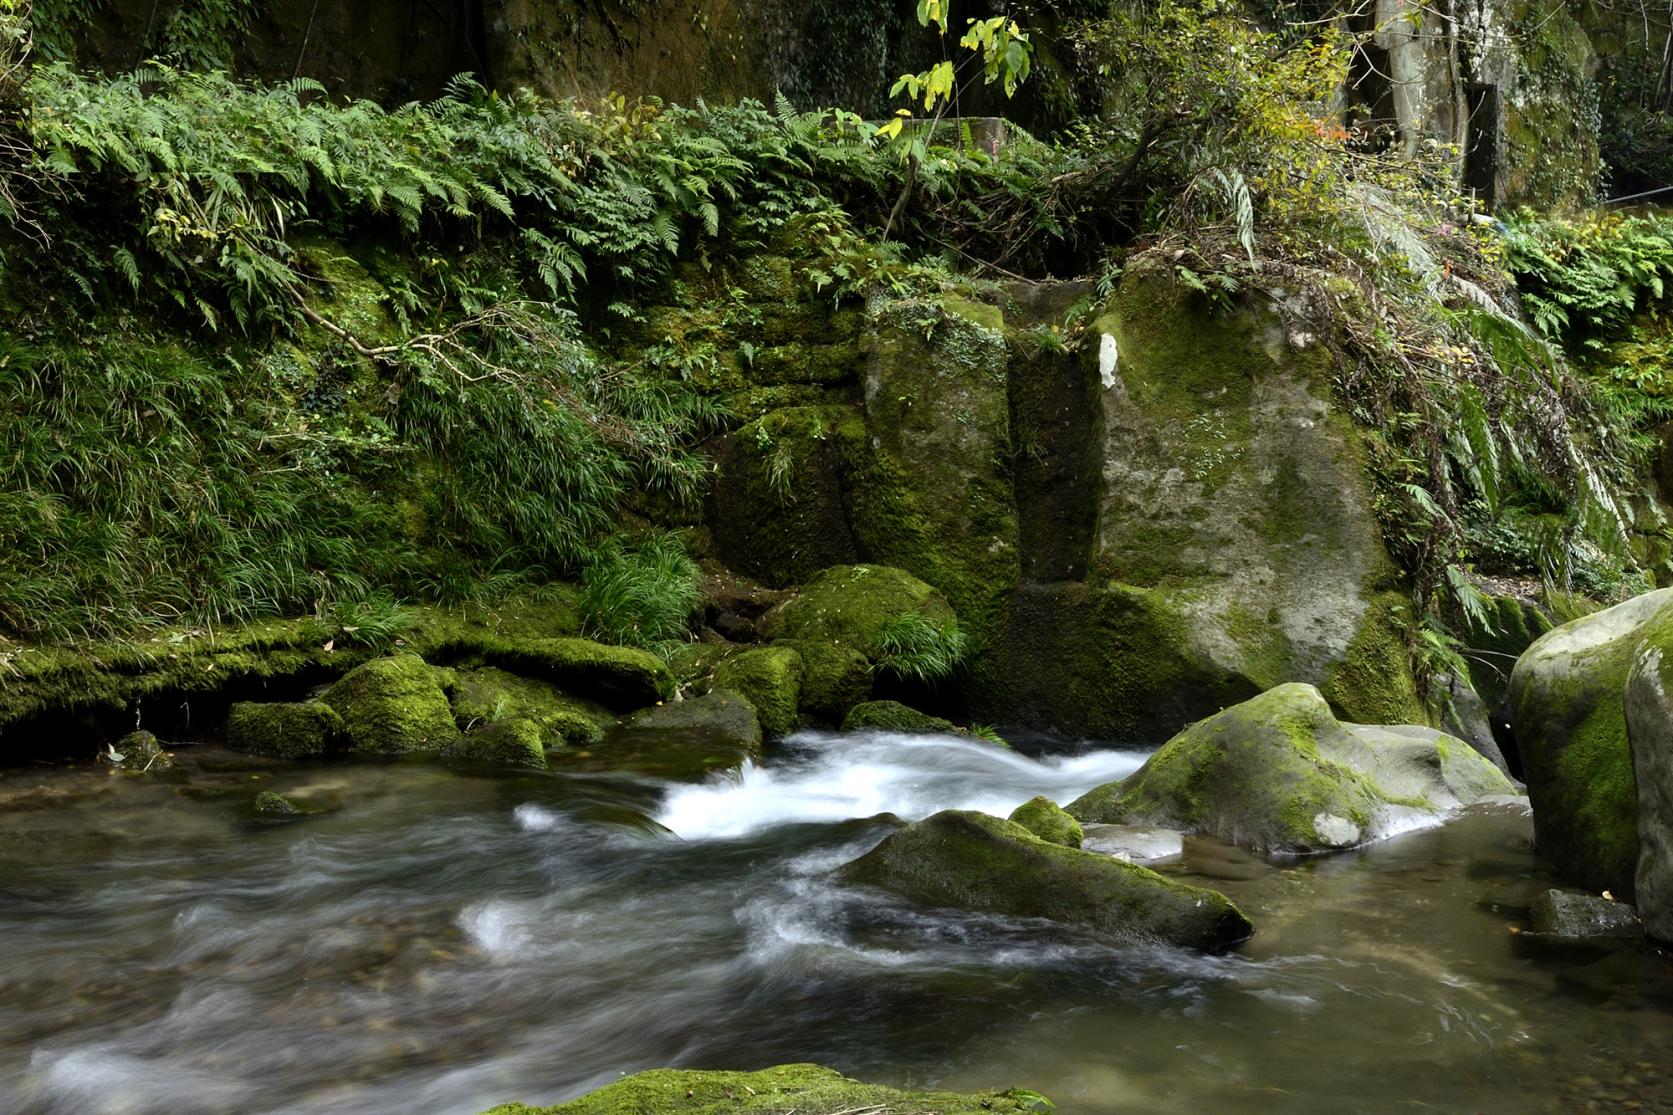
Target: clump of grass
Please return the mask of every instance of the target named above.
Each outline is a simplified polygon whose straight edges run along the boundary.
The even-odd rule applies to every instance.
[[[602,641],[641,647],[661,652],[687,637],[692,616],[700,604],[699,568],[675,536],[658,533],[630,547],[614,542],[602,546],[583,572],[580,605],[585,633]]]
[[[962,659],[966,645],[965,635],[955,621],[940,623],[919,613],[909,612],[890,618],[880,631],[878,668],[888,671],[903,679],[930,682],[949,677]]]
[[[404,634],[414,626],[417,617],[388,593],[378,592],[359,599],[341,600],[332,609],[331,619],[336,625],[336,638],[344,643],[361,646],[379,652],[390,650],[400,643]]]

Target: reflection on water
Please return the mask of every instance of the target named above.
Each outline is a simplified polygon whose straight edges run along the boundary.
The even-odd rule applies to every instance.
[[[879,812],[911,818],[952,805],[1003,813],[1038,792],[1062,801],[1133,769],[1142,756],[1108,751],[1040,762],[962,741],[810,735],[742,778],[696,787],[600,776],[467,777],[421,766],[275,767],[205,757],[182,774],[139,781],[82,771],[6,772],[0,788],[0,1111],[74,1114],[475,1112],[510,1098],[554,1102],[650,1065],[750,1067],[812,1059],[879,1082],[960,1088],[1026,1085],[1051,1093],[1063,1111],[1673,1110],[1673,979],[1663,960],[1631,948],[1534,957],[1508,931],[1542,885],[1521,808],[1500,806],[1354,854],[1280,866],[1196,839],[1169,871],[1228,890],[1256,920],[1258,937],[1231,957],[1127,946],[1039,924],[920,910],[839,889],[827,873],[889,831]],[[340,807],[295,823],[260,822],[247,811],[250,795],[265,788]]]

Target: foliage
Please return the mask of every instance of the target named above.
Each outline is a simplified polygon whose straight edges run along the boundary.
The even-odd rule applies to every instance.
[[[604,641],[661,650],[687,635],[692,617],[702,601],[698,587],[699,569],[677,537],[657,533],[631,547],[614,540],[601,547],[583,573],[580,605],[587,634]]]
[[[925,682],[935,681],[951,676],[964,654],[967,638],[955,621],[939,622],[918,612],[905,612],[890,618],[879,630],[877,666],[901,678]]]

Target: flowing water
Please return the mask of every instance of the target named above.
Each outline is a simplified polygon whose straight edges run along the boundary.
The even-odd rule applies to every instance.
[[[136,779],[83,769],[0,774],[0,1112],[64,1115],[475,1112],[507,1099],[556,1102],[648,1066],[751,1067],[811,1059],[876,1082],[961,1089],[1028,1086],[1053,1096],[1060,1112],[1673,1110],[1673,967],[1640,947],[1538,953],[1510,931],[1544,882],[1523,808],[1500,804],[1353,854],[1277,865],[1197,839],[1166,871],[1228,891],[1257,922],[1257,938],[1225,957],[1113,943],[1048,925],[922,909],[835,885],[828,871],[882,839],[891,822],[958,805],[1002,814],[1038,792],[1062,801],[1136,768],[1143,755],[1104,750],[1037,760],[956,739],[804,735],[743,776],[694,786],[602,773],[478,777],[411,765],[272,767],[207,751],[186,754],[182,773]],[[256,819],[248,800],[268,788],[331,810],[286,824]]]

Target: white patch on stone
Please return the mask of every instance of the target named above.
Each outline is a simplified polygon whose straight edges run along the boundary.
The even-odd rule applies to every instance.
[[[1330,846],[1343,847],[1359,843],[1361,839],[1361,828],[1349,819],[1322,812],[1314,817],[1315,831],[1322,842]]]
[[[1099,355],[1099,371],[1103,386],[1107,389],[1115,386],[1119,355],[1116,339],[1111,333],[1102,333]]]

